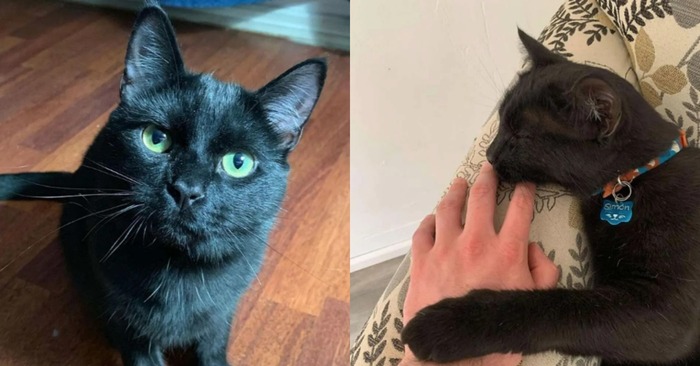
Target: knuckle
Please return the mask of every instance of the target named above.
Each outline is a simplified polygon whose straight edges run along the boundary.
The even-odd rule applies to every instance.
[[[463,256],[468,257],[475,257],[480,255],[483,251],[487,244],[483,238],[473,234],[464,234],[459,240],[463,243],[461,252]]]
[[[513,264],[522,262],[525,260],[526,256],[522,247],[522,243],[517,242],[513,240],[510,240],[505,242],[500,245],[500,253],[502,260],[506,263]]]
[[[442,200],[438,206],[438,211],[442,212],[446,211],[450,211],[461,210],[463,203],[453,197],[446,197],[446,198]]]
[[[421,243],[425,241],[425,233],[421,230],[420,229],[415,231],[412,237],[412,241],[413,245],[414,246]]]
[[[431,261],[435,263],[449,263],[453,254],[451,250],[445,246],[436,245],[430,252]]]

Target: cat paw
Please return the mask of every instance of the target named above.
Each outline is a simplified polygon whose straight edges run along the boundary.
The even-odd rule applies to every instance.
[[[468,296],[463,298],[446,299],[423,309],[407,324],[402,333],[402,340],[419,360],[444,363],[482,356],[492,353],[508,352],[503,342],[506,335],[502,335],[497,326],[499,320],[495,318],[493,308]]]

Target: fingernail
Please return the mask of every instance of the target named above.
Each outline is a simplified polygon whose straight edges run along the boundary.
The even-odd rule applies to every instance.
[[[454,178],[451,184],[454,185],[461,184],[465,184],[466,182],[467,181],[463,178],[461,177],[458,177]]]
[[[483,171],[488,169],[492,169],[493,168],[491,164],[487,161],[485,161],[482,163],[481,170]]]

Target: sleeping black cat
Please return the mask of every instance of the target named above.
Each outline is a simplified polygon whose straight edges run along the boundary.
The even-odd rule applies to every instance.
[[[505,96],[499,110],[501,121],[497,135],[486,154],[503,181],[513,183],[524,181],[559,184],[572,192],[581,201],[586,233],[592,254],[593,288],[584,290],[562,289],[522,291],[475,290],[463,297],[447,299],[424,309],[405,327],[402,337],[419,359],[444,362],[490,354],[511,352],[528,354],[554,350],[567,354],[601,356],[606,364],[645,365],[700,365],[700,175],[700,150],[686,147],[673,156],[678,147],[679,129],[661,118],[632,86],[619,76],[603,69],[572,63],[550,51],[520,31],[520,36],[533,64]],[[632,213],[630,221],[610,221],[603,201],[616,202],[596,192],[618,177],[659,157],[672,156],[669,160],[638,176],[631,182],[631,198],[624,200],[630,189],[623,187],[617,192],[621,211]]]
[[[75,173],[31,173],[0,176],[0,199],[54,199],[64,202],[60,236],[67,264],[81,295],[101,321],[109,341],[121,352],[124,365],[164,365],[163,350],[173,347],[194,347],[200,365],[227,365],[226,348],[231,321],[237,303],[260,268],[265,253],[267,237],[275,221],[285,193],[289,166],[286,158],[298,141],[303,127],[313,109],[325,80],[326,67],[324,60],[308,60],[292,68],[254,93],[234,84],[223,83],[206,74],[197,74],[185,70],[169,19],[158,6],[149,6],[139,14],[129,43],[121,88],[121,101],[89,149],[80,168]]]

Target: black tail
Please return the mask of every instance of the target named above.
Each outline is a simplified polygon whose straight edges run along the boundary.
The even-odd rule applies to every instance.
[[[46,173],[32,173],[4,174],[0,175],[0,200],[37,200],[66,201],[69,196],[74,196],[80,193],[74,186],[72,173],[64,172],[48,172]]]

